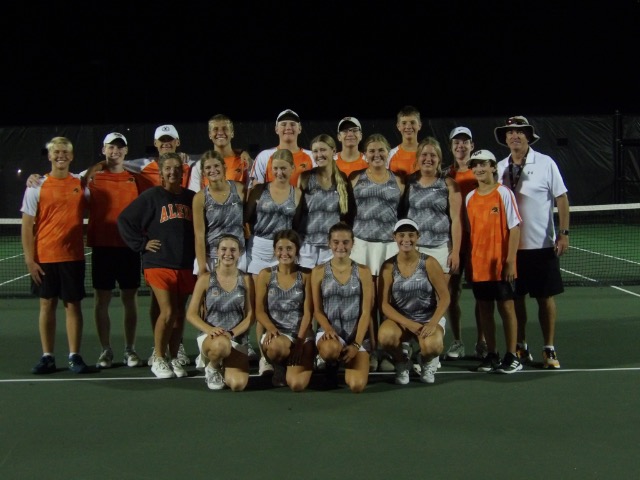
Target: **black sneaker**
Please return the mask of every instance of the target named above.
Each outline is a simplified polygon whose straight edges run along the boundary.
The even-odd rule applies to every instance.
[[[69,358],[68,367],[69,365],[69,370],[75,373],[80,374],[85,373],[89,373],[91,370],[89,366],[85,364],[84,360],[82,358],[79,354],[74,354]]]
[[[496,370],[498,373],[509,374],[514,373],[522,369],[523,367],[517,356],[509,352],[507,352],[504,357],[502,362]]]
[[[491,372],[496,370],[500,365],[500,361],[499,354],[495,352],[489,352],[482,362],[477,368],[477,371],[482,372]]]
[[[55,364],[55,360],[53,356],[49,355],[43,355],[37,365],[32,368],[32,373],[40,375],[41,374],[48,374],[55,373],[57,369]]]

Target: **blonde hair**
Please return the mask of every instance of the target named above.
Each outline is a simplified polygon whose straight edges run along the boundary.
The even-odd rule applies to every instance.
[[[272,156],[272,161],[277,160],[283,160],[287,162],[293,167],[295,168],[294,160],[292,152],[288,149],[278,149]]]
[[[67,146],[69,151],[71,152],[73,151],[73,147],[72,143],[68,138],[60,136],[51,139],[46,145],[46,147],[49,153],[57,146],[59,145],[63,145]]]
[[[339,196],[339,203],[340,211],[343,215],[347,213],[349,207],[348,202],[347,184],[338,167],[333,157],[330,162],[331,174],[331,178],[335,183]],[[320,142],[325,143],[335,151],[336,151],[336,143],[332,136],[325,134],[320,134],[312,139],[311,146],[313,149],[313,144]]]
[[[370,144],[375,142],[379,142],[384,144],[386,149],[387,149],[387,153],[389,153],[391,149],[390,145],[388,141],[384,135],[377,133],[375,133],[371,135],[364,141],[363,146],[363,150],[366,152],[367,149]]]

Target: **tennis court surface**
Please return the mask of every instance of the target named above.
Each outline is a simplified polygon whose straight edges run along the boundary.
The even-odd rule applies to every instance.
[[[310,389],[299,394],[271,386],[269,380],[253,374],[246,392],[208,391],[201,373],[190,366],[187,379],[156,380],[147,367],[133,369],[119,367],[80,377],[63,370],[66,347],[63,317],[59,316],[56,352],[59,372],[42,378],[28,373],[41,354],[37,330],[37,299],[0,299],[2,329],[0,373],[0,471],[3,479],[263,478],[365,478],[369,479],[448,478],[533,478],[570,479],[637,478],[637,452],[640,445],[638,395],[640,360],[637,344],[640,301],[639,286],[617,289],[606,287],[570,287],[558,299],[557,347],[562,370],[549,372],[533,366],[511,376],[471,372],[478,362],[472,358],[443,362],[434,385],[423,385],[415,379],[406,387],[393,385],[393,374],[372,374],[365,392],[355,396],[345,387],[325,391],[321,374],[314,375]],[[99,351],[89,298],[84,301],[85,329],[82,352],[87,363],[96,361]],[[141,355],[150,352],[152,341],[147,313],[148,297],[141,297],[137,347]],[[473,346],[471,291],[463,291],[463,339],[468,346]],[[536,360],[540,361],[541,341],[534,305],[530,302],[529,344]],[[114,298],[112,339],[117,356],[121,354],[120,307]],[[195,330],[187,325],[184,343],[192,359],[196,355]]]

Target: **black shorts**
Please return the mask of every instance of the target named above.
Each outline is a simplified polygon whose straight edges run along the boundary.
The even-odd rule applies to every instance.
[[[92,252],[92,281],[94,289],[103,290],[111,290],[115,289],[117,283],[120,289],[135,289],[140,287],[141,279],[141,259],[140,254],[125,247],[93,247]]]
[[[486,281],[482,282],[472,282],[472,289],[475,299],[481,301],[500,301],[513,300],[515,297],[515,287],[512,283],[504,281]]]
[[[527,294],[534,298],[541,298],[554,296],[564,292],[563,284],[560,269],[559,259],[555,252],[555,248],[543,248],[545,249],[522,250],[518,250],[517,255],[517,271],[518,277],[516,281],[516,295],[523,296]]]
[[[45,274],[42,278],[42,283],[38,286],[31,279],[31,292],[40,298],[49,299],[58,297],[65,302],[76,302],[82,300],[86,295],[84,286],[85,276],[85,260],[77,261],[50,263],[43,263],[39,264]]]

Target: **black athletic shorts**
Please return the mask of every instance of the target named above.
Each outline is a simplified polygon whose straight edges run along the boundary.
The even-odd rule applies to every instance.
[[[39,264],[45,274],[41,277],[42,281],[41,285],[37,285],[31,279],[31,292],[40,298],[49,299],[58,297],[65,302],[76,302],[82,300],[86,295],[84,286],[85,276],[85,260],[80,261],[61,262],[51,263],[43,263]]]
[[[515,285],[509,282],[503,281],[486,281],[482,282],[472,282],[472,289],[475,299],[481,301],[500,301],[513,300],[515,297]]]
[[[92,281],[94,289],[103,290],[113,290],[116,286],[116,281],[121,290],[139,288],[141,281],[141,259],[140,254],[125,247],[93,247],[92,252]]]
[[[564,289],[560,269],[559,259],[555,252],[555,248],[543,248],[545,249],[522,250],[518,250],[517,255],[517,266],[516,295],[523,296],[527,294],[534,298],[538,298],[551,297],[563,293]]]

